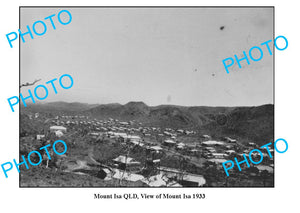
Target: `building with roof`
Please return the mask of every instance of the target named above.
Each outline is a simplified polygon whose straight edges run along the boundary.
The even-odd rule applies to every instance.
[[[172,135],[173,134],[167,131],[162,132],[164,133],[164,135],[171,137]]]
[[[168,178],[162,174],[161,173],[156,175],[155,175],[148,178],[143,179],[142,181],[148,185],[148,186],[153,187],[160,187],[167,186]]]
[[[153,146],[149,147],[149,149],[154,151],[159,152],[163,150],[163,148],[159,146]]]
[[[215,158],[219,159],[223,159],[229,156],[227,155],[229,154],[221,153],[212,153],[212,156]]]
[[[135,182],[138,181],[143,180],[145,177],[141,175],[128,172],[119,170],[120,169],[115,169],[113,170],[114,174],[112,177],[116,179],[119,179],[129,181]]]
[[[209,140],[211,139],[211,136],[207,135],[202,135],[203,138]]]
[[[220,164],[221,168],[222,167],[222,163],[226,162],[228,160],[226,159],[219,159],[213,158],[215,159],[209,159],[208,161],[218,164]]]
[[[120,156],[114,159],[113,158],[113,162],[118,166],[118,168],[123,170],[127,169],[131,170],[135,170],[139,168],[141,164],[140,162],[134,160],[133,158],[124,156],[122,155],[120,155]]]
[[[40,140],[46,136],[44,135],[38,135],[40,134],[36,135],[36,139],[39,140]]]
[[[138,141],[132,140],[134,141],[130,141],[130,143],[136,146],[138,146],[143,147],[144,145],[144,143]]]
[[[50,128],[50,132],[53,132],[60,131],[64,133],[68,132],[67,131],[67,128],[62,126],[51,126]]]
[[[128,164],[132,163],[136,163],[136,161],[134,161],[134,159],[130,157],[126,157],[126,156],[121,155],[116,158],[112,160],[115,162],[118,163],[124,163]]]
[[[182,143],[177,144],[177,149],[184,149],[185,145],[185,144],[181,142]]]
[[[205,147],[205,151],[206,150],[212,153],[217,151],[216,150],[216,149],[212,147]]]
[[[173,140],[169,139],[165,140],[164,141],[164,145],[169,146],[175,146],[176,144],[177,143]]]
[[[138,141],[138,142],[142,140],[140,136],[136,135],[128,135],[127,138],[128,139],[131,141]]]
[[[181,181],[179,181],[180,184],[185,187],[198,187],[203,186],[206,182],[205,178],[201,175],[186,173],[188,174],[184,174]]]
[[[202,145],[212,146],[217,145],[225,145],[225,143],[220,141],[204,141],[206,142],[202,142]]]
[[[57,137],[61,137],[65,134],[60,130],[59,130],[55,131],[56,138]]]
[[[229,155],[231,154],[235,154],[237,152],[234,150],[228,150],[224,152]]]
[[[256,167],[258,168],[260,172],[266,170],[264,171],[268,171],[270,173],[274,173],[274,168],[273,168],[269,166],[261,165],[257,165]]]

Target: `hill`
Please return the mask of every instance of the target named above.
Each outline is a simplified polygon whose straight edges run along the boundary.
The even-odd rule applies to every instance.
[[[21,108],[21,113],[28,113],[43,112],[52,115],[67,114],[71,115],[74,114],[87,115],[94,118],[103,119],[113,118],[125,121],[134,120],[141,123],[145,126],[158,126],[162,128],[168,127],[173,128],[192,129],[196,130],[201,134],[209,134],[215,137],[220,137],[227,136],[237,138],[241,138],[261,144],[274,140],[274,105],[269,104],[260,106],[250,107],[219,107],[197,106],[188,107],[171,105],[149,106],[142,102],[130,102],[124,105],[118,104],[110,104],[94,105],[79,103],[53,102],[54,103],[36,104],[32,104],[25,108]]]
[[[22,105],[21,106],[21,111],[26,112],[36,113],[37,112],[42,112],[46,113],[47,112],[49,113],[54,112],[59,114],[68,113],[77,113],[84,110],[87,110],[94,107],[99,106],[96,104],[90,104],[75,102],[70,103],[64,102],[52,102],[48,103],[42,103],[28,104],[27,108]]]
[[[247,140],[252,141],[260,145],[266,144],[268,142],[274,141],[274,105],[264,105],[256,107],[238,107],[230,111],[226,116],[227,120],[224,125],[220,125],[216,120],[200,127],[209,131],[211,135],[219,137],[226,135],[230,136],[234,138],[242,138]]]

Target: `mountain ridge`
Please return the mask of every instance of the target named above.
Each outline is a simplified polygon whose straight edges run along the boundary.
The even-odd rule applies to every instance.
[[[164,128],[170,127],[172,128],[193,129],[203,134],[209,134],[215,137],[228,136],[239,138],[239,137],[262,142],[274,140],[274,104],[267,104],[259,106],[241,107],[220,107],[198,106],[186,107],[188,106],[167,105],[149,106],[142,102],[132,102],[123,105],[118,103],[108,104],[99,104],[93,105],[74,102],[76,103],[59,102],[44,104],[31,104],[25,108],[21,106],[21,113],[38,112],[51,113],[57,115],[67,114],[72,115],[84,115],[99,119],[106,119],[111,118],[123,121],[129,121],[133,120],[140,123],[145,126],[154,126]]]

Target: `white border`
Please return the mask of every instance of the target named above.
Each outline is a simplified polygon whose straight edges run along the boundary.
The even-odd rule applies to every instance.
[[[290,46],[283,52],[276,52],[275,67],[276,86],[275,95],[275,138],[283,137],[289,142],[289,150],[283,154],[278,154],[275,163],[276,167],[275,188],[228,188],[170,189],[105,189],[101,188],[93,189],[86,188],[82,189],[56,189],[19,189],[18,176],[16,169],[10,172],[10,177],[6,179],[0,173],[0,198],[2,205],[1,212],[14,212],[20,210],[24,212],[51,212],[55,211],[62,212],[87,212],[91,210],[98,212],[110,211],[115,212],[199,212],[203,211],[212,212],[261,212],[265,211],[286,212],[296,212],[299,208],[297,192],[300,188],[298,183],[299,173],[297,158],[300,144],[297,136],[299,115],[298,111],[299,105],[299,82],[300,76],[298,68],[299,30],[300,15],[297,1],[286,0],[282,1],[267,1],[263,0],[247,1],[200,1],[182,0],[164,1],[160,0],[144,1],[93,1],[89,0],[81,1],[76,0],[68,1],[64,0],[42,1],[1,1],[0,12],[0,20],[1,24],[0,33],[1,74],[0,95],[1,140],[0,151],[0,164],[18,157],[18,110],[13,114],[7,103],[7,98],[18,94],[19,75],[18,58],[18,45],[11,49],[8,45],[5,34],[18,29],[19,21],[19,6],[100,6],[238,6],[275,6],[275,36],[282,35],[287,36]],[[93,198],[94,193],[108,194],[113,193],[150,193],[155,194],[163,192],[174,193],[206,193],[206,200],[97,200]]]

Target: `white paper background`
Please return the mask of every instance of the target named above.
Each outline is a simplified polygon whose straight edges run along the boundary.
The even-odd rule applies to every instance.
[[[81,1],[76,0],[68,1],[1,1],[0,5],[0,50],[1,58],[0,69],[2,73],[0,87],[0,125],[1,129],[0,164],[4,163],[18,157],[19,135],[19,121],[18,109],[13,114],[7,102],[7,98],[18,95],[19,75],[19,49],[16,41],[14,48],[10,48],[5,36],[8,32],[17,31],[19,24],[19,6],[106,6],[219,6],[275,6],[275,36],[282,35],[288,38],[289,46],[285,51],[280,52],[276,50],[275,67],[275,138],[285,138],[289,144],[289,150],[283,154],[277,154],[275,165],[275,188],[219,188],[165,189],[131,189],[77,188],[29,189],[19,188],[19,177],[15,167],[9,174],[9,178],[5,178],[1,170],[0,175],[0,194],[1,212],[14,212],[18,211],[27,212],[86,212],[91,211],[102,212],[106,211],[119,212],[208,212],[261,212],[265,211],[286,212],[299,212],[300,207],[298,194],[299,188],[299,176],[298,151],[300,147],[298,138],[299,104],[299,60],[299,26],[300,14],[297,2],[289,0],[281,1],[191,1],[187,0],[159,1],[155,0],[149,1],[93,1],[89,0]],[[94,193],[108,194],[115,193],[151,193],[206,193],[206,200],[102,200],[94,199]]]

